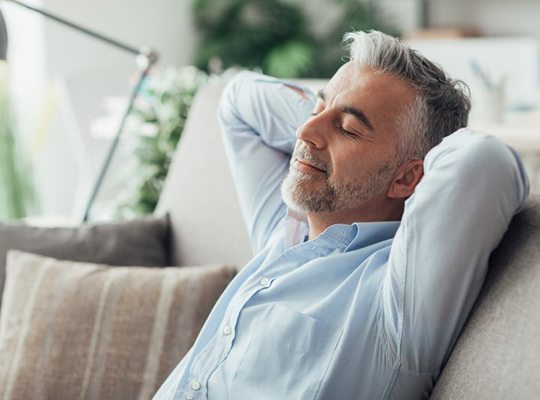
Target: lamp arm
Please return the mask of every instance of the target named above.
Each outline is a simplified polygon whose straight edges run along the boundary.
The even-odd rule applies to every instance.
[[[140,55],[143,51],[111,38],[97,32],[74,23],[36,7],[24,3],[18,0],[5,0],[16,4],[46,17],[80,32],[92,37],[98,40],[109,44],[117,48],[121,49],[134,55]]]
[[[6,60],[7,56],[8,39],[7,34],[7,30],[4,18],[3,17],[1,10],[0,11],[0,60]]]

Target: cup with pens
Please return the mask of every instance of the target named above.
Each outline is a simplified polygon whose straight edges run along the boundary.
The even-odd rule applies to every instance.
[[[485,71],[475,60],[471,60],[470,65],[473,72],[479,84],[475,86],[472,92],[472,100],[473,104],[472,113],[480,121],[486,123],[498,123],[502,122],[505,109],[505,92],[507,80],[507,75],[503,75],[497,79]]]

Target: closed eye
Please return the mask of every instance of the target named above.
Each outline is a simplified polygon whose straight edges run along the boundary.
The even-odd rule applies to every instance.
[[[342,134],[348,136],[357,136],[357,135],[345,129],[340,125],[339,127],[338,125],[338,131]]]

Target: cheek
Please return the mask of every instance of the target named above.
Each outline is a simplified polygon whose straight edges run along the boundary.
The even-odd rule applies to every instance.
[[[352,151],[347,151],[336,152],[332,158],[332,174],[334,178],[343,181],[349,181],[363,175],[366,168],[371,163],[370,156],[358,151]]]
[[[373,171],[379,170],[382,164],[386,164],[392,156],[388,154],[384,154],[377,149],[370,149],[364,148],[360,150],[352,151],[350,147],[341,151],[334,153],[332,160],[332,172],[331,180],[342,182],[355,182],[362,181],[369,177]]]

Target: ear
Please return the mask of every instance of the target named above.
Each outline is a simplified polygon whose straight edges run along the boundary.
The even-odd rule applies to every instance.
[[[393,181],[387,193],[387,197],[394,199],[405,199],[412,195],[416,186],[420,181],[423,176],[423,160],[410,160],[401,165],[397,170]]]

